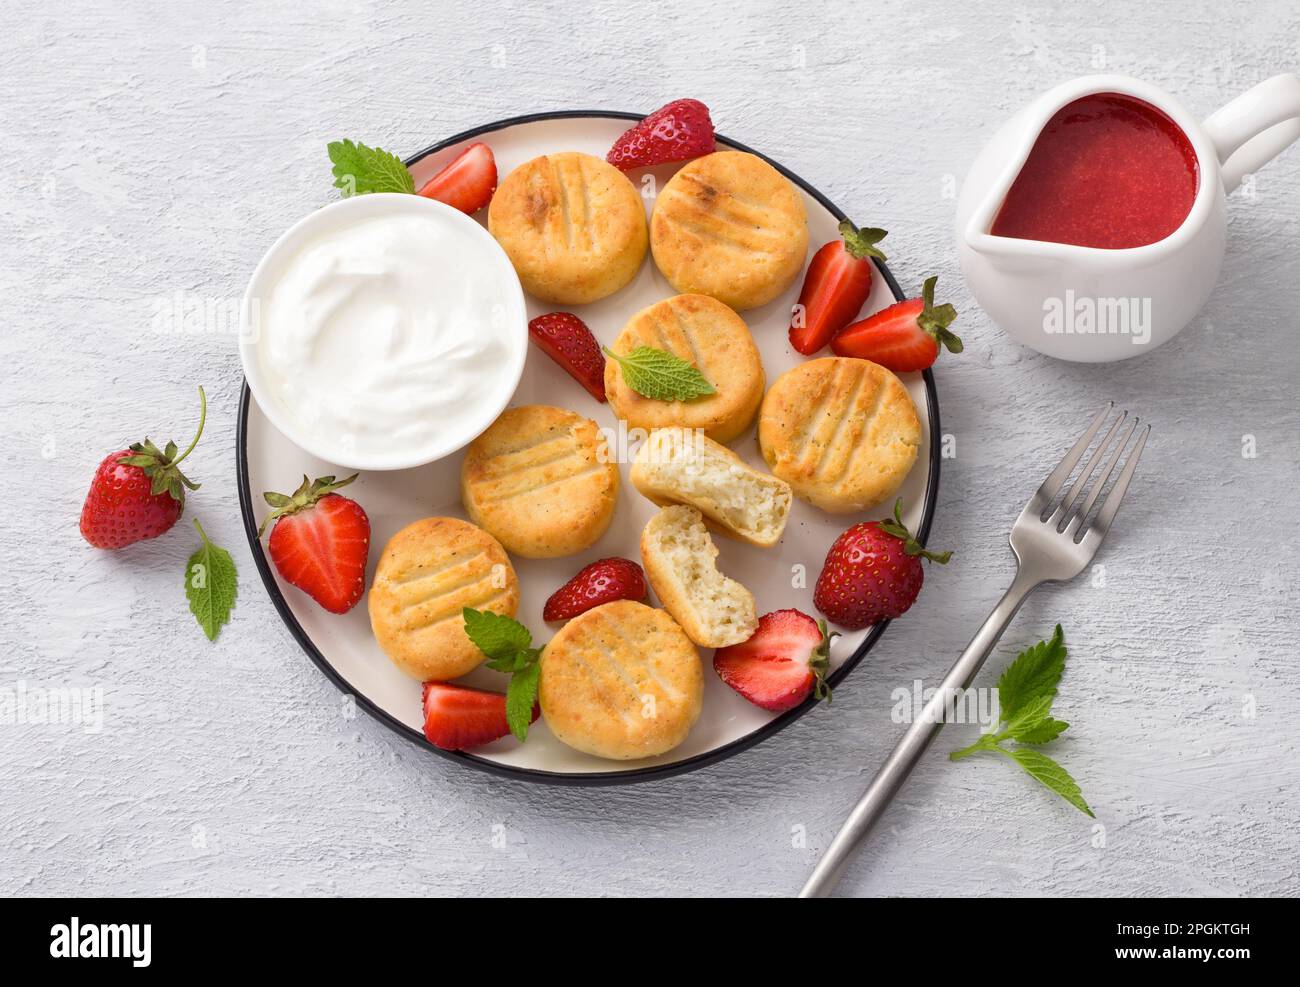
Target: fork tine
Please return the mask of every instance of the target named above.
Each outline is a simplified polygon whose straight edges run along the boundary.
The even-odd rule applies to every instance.
[[[1069,476],[1092,441],[1104,420],[1114,406],[1114,401],[1108,401],[1094,419],[1085,433],[1069,451],[1060,463],[1045,480],[1038,490],[1038,495],[1044,498],[1046,503],[1052,501],[1059,492],[1064,482]]]
[[[1104,472],[1089,493],[1084,505],[1079,512],[1080,517],[1086,518],[1100,494],[1109,480],[1124,450],[1128,445],[1140,422],[1135,416],[1127,431],[1115,448],[1107,464]]]
[[[1105,500],[1092,528],[1101,537],[1105,536],[1114,518],[1125,495],[1150,431],[1150,425],[1145,425],[1139,434],[1135,445],[1126,459],[1124,467],[1113,488]]]
[[[1071,512],[1071,508],[1076,500],[1085,490],[1095,470],[1106,454],[1116,433],[1128,416],[1128,411],[1122,411],[1101,441],[1096,447],[1076,478],[1066,492],[1061,505],[1062,519],[1068,518]]]

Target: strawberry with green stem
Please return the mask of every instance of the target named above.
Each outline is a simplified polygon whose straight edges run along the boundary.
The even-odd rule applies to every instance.
[[[917,599],[925,578],[921,559],[945,565],[952,555],[951,551],[931,552],[924,549],[902,522],[900,498],[895,504],[893,518],[855,524],[842,533],[831,546],[814,589],[814,605],[833,622],[848,629],[862,629],[884,619],[894,619],[906,612]]]
[[[951,304],[934,305],[934,297],[937,275],[925,280],[921,297],[899,302],[846,327],[831,340],[831,351],[838,356],[867,359],[897,373],[923,370],[933,365],[943,347],[953,354],[963,352],[963,342],[948,328],[957,317],[957,312]]]
[[[774,712],[784,711],[801,705],[811,694],[830,703],[831,691],[825,680],[829,672],[829,646],[836,633],[828,632],[825,620],[818,620],[795,609],[786,609],[763,615],[754,634],[744,642],[718,649],[714,656],[714,668],[722,681],[756,706]]]
[[[199,425],[189,446],[178,455],[177,443],[169,441],[161,451],[149,438],[106,456],[97,467],[84,503],[80,519],[80,531],[87,542],[94,547],[112,550],[163,534],[175,524],[184,509],[185,490],[197,490],[200,486],[187,478],[179,467],[195,448],[202,434],[206,418],[206,394],[201,385],[198,389],[201,405]]]
[[[818,250],[810,263],[789,328],[789,339],[793,348],[801,354],[810,355],[820,350],[858,314],[871,292],[873,259],[884,261],[887,257],[876,245],[888,234],[880,228],[859,228],[846,218],[839,225],[840,238],[827,243]]]
[[[282,578],[305,592],[327,611],[338,614],[345,613],[353,608],[365,592],[365,575],[370,539],[370,524],[365,511],[357,502],[336,492],[356,480],[357,473],[338,482],[333,475],[310,480],[305,475],[299,488],[291,496],[273,492],[264,493],[264,499],[274,509],[259,528],[259,538],[272,523],[268,552]]]

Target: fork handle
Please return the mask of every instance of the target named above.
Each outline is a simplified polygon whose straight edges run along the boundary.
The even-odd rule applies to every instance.
[[[800,893],[800,898],[825,897],[833,890],[851,856],[889,805],[942,726],[945,707],[954,690],[968,687],[1027,596],[1042,580],[1018,569],[1015,579],[944,679],[940,687],[925,705],[920,716],[910,726],[882,766],[817,865]]]

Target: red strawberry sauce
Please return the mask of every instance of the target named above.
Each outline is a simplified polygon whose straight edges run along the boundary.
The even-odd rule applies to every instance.
[[[1114,92],[1085,96],[1061,108],[1045,126],[1010,189],[990,231],[993,235],[1111,249],[1129,248],[1154,243],[1174,232],[1189,214],[1199,184],[1196,154],[1182,130],[1164,112],[1141,100]]]

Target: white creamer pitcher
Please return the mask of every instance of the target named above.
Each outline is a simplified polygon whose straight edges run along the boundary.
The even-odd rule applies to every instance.
[[[1045,354],[1072,361],[1107,362],[1141,355],[1175,336],[1206,302],[1219,273],[1225,246],[1225,195],[1300,137],[1300,76],[1283,74],[1262,82],[1199,124],[1172,96],[1140,80],[1118,75],[1090,75],[1055,87],[1024,108],[1001,127],[972,164],[959,199],[956,228],[960,262],[969,289],[983,308],[1012,338]],[[1197,158],[1199,177],[1192,205],[1181,225],[1165,238],[1142,246],[1108,249],[990,234],[999,210],[1044,127],[1061,108],[1085,96],[1107,93],[1132,96],[1161,110],[1181,129]]]

